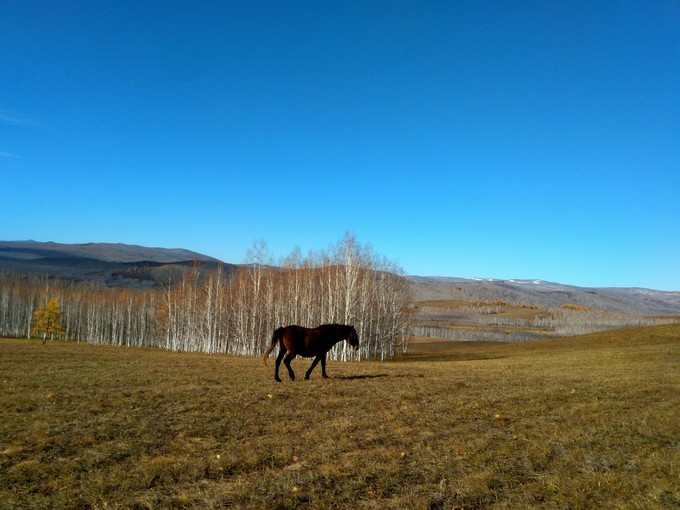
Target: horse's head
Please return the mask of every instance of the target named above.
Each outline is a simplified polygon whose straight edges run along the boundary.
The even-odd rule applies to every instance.
[[[360,346],[358,336],[356,331],[354,327],[350,325],[350,331],[348,336],[346,340],[347,340],[350,345],[351,346],[356,350],[358,350]]]

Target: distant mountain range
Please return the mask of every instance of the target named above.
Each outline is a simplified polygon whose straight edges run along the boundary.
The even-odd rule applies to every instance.
[[[112,287],[148,288],[173,280],[187,268],[199,261],[202,267],[213,268],[222,263],[218,259],[184,249],[151,248],[133,245],[106,243],[64,244],[49,242],[23,241],[0,241],[0,268],[22,273],[45,274],[51,277],[80,281],[93,281]],[[233,265],[223,264],[229,268]]]
[[[438,300],[487,301],[501,300],[513,304],[527,304],[547,308],[573,304],[616,312],[641,315],[680,315],[680,292],[670,292],[639,288],[586,288],[539,280],[527,280],[517,279],[505,280],[474,278],[436,277],[425,277],[411,276],[414,299],[419,301]]]
[[[218,262],[218,259],[183,249],[152,248],[134,245],[106,243],[66,244],[50,242],[22,241],[0,241],[0,257],[8,259],[24,260],[71,259],[76,258],[97,260],[106,262],[129,263],[144,261],[162,263],[174,263],[194,260]]]
[[[183,249],[152,248],[132,245],[105,243],[69,244],[30,241],[0,241],[0,268],[21,273],[45,274],[54,277],[78,281],[94,281],[112,287],[149,288],[172,281],[197,261],[205,268],[213,268],[220,264],[229,269],[236,267],[209,256]],[[668,292],[637,288],[585,288],[538,280],[498,280],[494,279],[421,276],[410,276],[414,300],[418,301],[439,300],[483,301],[501,300],[517,304],[528,304],[544,307],[561,306],[565,304],[578,304],[612,311],[644,315],[680,315],[680,292]]]

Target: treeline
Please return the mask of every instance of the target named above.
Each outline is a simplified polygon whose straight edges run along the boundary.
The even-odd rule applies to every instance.
[[[523,308],[536,311],[532,314],[508,316],[501,315],[504,307],[491,305],[479,305],[463,306],[451,309],[428,306],[420,308],[414,318],[413,336],[468,341],[520,342],[531,341],[554,337],[579,335],[613,329],[670,324],[677,322],[676,318],[642,316],[621,313],[571,304],[541,310],[532,305],[522,305]]]
[[[88,343],[162,348],[177,351],[194,351],[243,355],[260,355],[269,344],[272,332],[279,326],[291,324],[313,327],[323,323],[354,324],[361,342],[360,357],[390,359],[399,351],[406,351],[410,329],[409,316],[405,311],[409,297],[409,286],[397,265],[358,243],[354,236],[347,234],[341,241],[325,250],[303,256],[298,249],[276,264],[263,241],[254,243],[243,266],[227,270],[222,267],[207,271],[197,264],[185,271],[178,281],[168,283],[161,288],[141,291],[105,288],[100,285],[62,281],[0,271],[0,336],[30,338],[33,312],[55,297],[59,300],[65,339]],[[342,343],[329,354],[334,359],[347,359],[352,356]]]

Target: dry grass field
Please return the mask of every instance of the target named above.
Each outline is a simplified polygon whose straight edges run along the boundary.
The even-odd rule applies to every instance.
[[[329,380],[323,380],[318,368],[309,380],[273,382],[273,358],[266,368],[260,359],[228,357],[23,340],[0,339],[0,509],[8,508],[201,508],[453,508],[470,509],[545,508],[568,509],[607,508],[676,508],[680,507],[680,324],[609,332],[559,340],[520,344],[430,343],[416,340],[409,354],[395,362],[328,363]],[[311,360],[295,360],[292,365],[300,376]]]

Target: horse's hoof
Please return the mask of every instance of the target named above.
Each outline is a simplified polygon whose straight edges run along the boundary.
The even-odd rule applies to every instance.
[[[283,381],[278,377],[276,377],[275,380],[276,382],[280,383]]]

